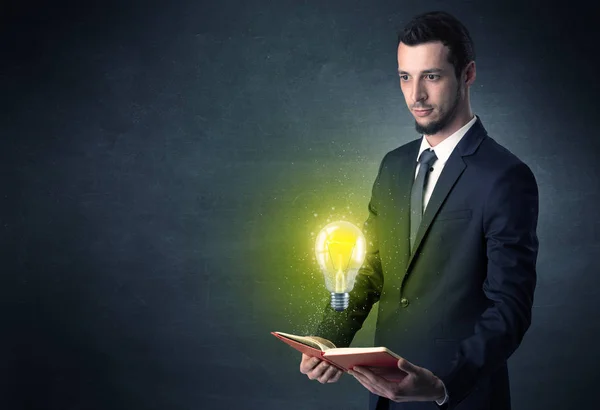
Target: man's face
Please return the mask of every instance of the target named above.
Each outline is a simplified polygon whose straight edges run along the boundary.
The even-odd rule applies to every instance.
[[[455,74],[453,65],[448,62],[449,49],[440,42],[433,42],[409,47],[401,42],[398,48],[398,69],[400,77],[400,86],[405,98],[408,107],[415,119],[416,132],[427,135],[433,135],[444,129],[455,117],[463,93]]]

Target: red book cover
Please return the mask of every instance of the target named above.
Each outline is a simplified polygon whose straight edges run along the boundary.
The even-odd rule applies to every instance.
[[[391,381],[400,381],[408,374],[398,368],[397,363],[401,357],[384,347],[370,348],[330,348],[325,351],[309,346],[303,343],[289,338],[279,332],[270,332],[275,336],[295,349],[311,357],[317,357],[328,362],[343,371],[346,372],[356,366],[362,366],[367,368],[373,372]]]

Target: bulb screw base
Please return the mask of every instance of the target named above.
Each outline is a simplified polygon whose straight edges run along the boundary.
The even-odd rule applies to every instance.
[[[331,307],[335,310],[339,312],[343,311],[344,310],[348,307],[349,303],[349,293],[336,293],[332,292],[331,295]]]

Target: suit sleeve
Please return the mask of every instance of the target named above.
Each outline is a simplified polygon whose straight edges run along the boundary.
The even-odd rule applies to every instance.
[[[357,331],[361,328],[373,305],[379,300],[383,284],[383,277],[378,242],[378,221],[379,197],[378,193],[381,180],[381,176],[386,157],[382,161],[372,189],[372,193],[368,208],[369,214],[363,228],[367,246],[365,261],[357,275],[353,289],[349,294],[350,298],[348,308],[341,312],[334,311],[328,302],[324,310],[322,321],[318,326],[315,334],[331,341],[338,347],[349,347]]]
[[[483,285],[483,290],[490,303],[489,307],[484,311],[476,323],[473,335],[461,341],[452,369],[449,373],[440,377],[446,387],[449,400],[439,408],[444,409],[454,409],[476,386],[478,381],[490,375],[510,357],[520,344],[531,323],[531,313],[536,283],[536,262],[538,250],[538,240],[536,232],[538,217],[538,190],[535,178],[527,165],[520,163],[503,173],[492,186],[486,200],[483,219],[487,258],[487,275]]]

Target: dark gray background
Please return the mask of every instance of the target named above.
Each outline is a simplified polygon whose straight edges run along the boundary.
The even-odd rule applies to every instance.
[[[273,330],[310,334],[327,297],[311,254],[312,234],[329,219],[342,216],[361,224],[378,163],[386,152],[417,137],[398,85],[395,48],[396,30],[418,12],[441,8],[454,14],[469,27],[477,49],[477,80],[471,92],[473,108],[491,135],[530,165],[538,180],[540,196],[538,280],[532,327],[509,362],[515,410],[593,408],[598,402],[599,275],[597,257],[599,252],[597,99],[598,91],[596,22],[585,5],[572,2],[560,9],[548,3],[445,1],[228,1],[100,2],[3,2],[0,28],[1,268],[0,297],[2,304],[0,406],[9,409],[226,409],[366,409],[368,393],[353,378],[345,377],[335,385],[321,385],[298,373],[299,355],[269,334]],[[375,311],[353,345],[372,345]]]

